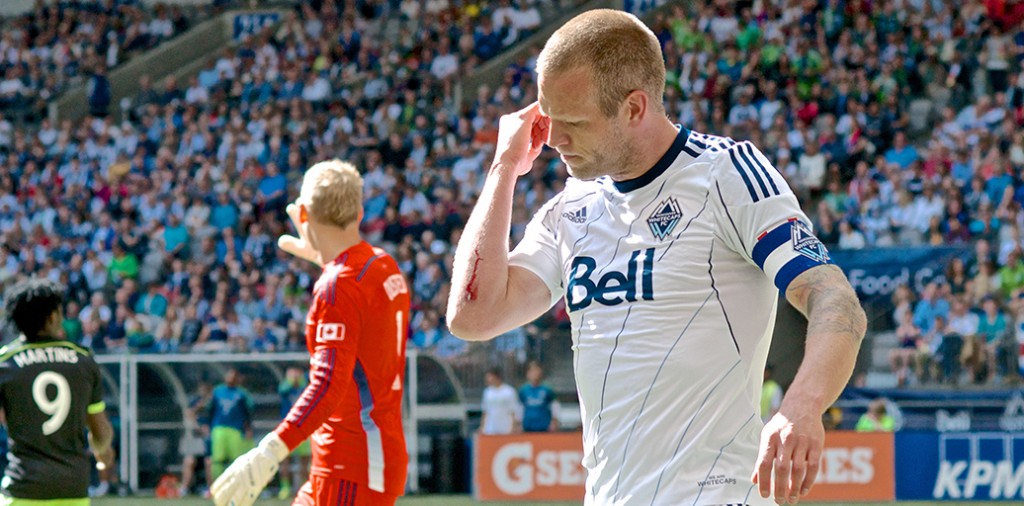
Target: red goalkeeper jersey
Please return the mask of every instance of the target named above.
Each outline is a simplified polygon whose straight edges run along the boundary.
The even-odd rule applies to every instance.
[[[331,478],[339,478],[366,485],[372,490],[398,496],[404,492],[408,460],[402,424],[401,409],[410,296],[406,282],[392,257],[364,241],[345,251],[326,267],[315,285],[306,323],[306,338],[311,357],[310,383],[276,431],[291,450],[311,435],[313,452],[311,474]]]

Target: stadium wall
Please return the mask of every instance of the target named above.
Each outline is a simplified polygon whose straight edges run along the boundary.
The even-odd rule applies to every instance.
[[[0,3],[0,16],[16,16],[32,9],[35,3],[35,0],[5,0]]]

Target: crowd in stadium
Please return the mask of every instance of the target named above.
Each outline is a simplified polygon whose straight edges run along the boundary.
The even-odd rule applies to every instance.
[[[900,385],[915,381],[919,383],[977,383],[1018,381],[1024,366],[1024,267],[1019,250],[1010,251],[1008,260],[997,265],[996,257],[987,239],[978,239],[968,262],[958,256],[949,262],[943,279],[928,283],[918,295],[906,285],[900,286],[892,296],[894,325],[898,346],[890,352],[890,362]]]
[[[0,121],[4,200],[0,210],[5,247],[0,254],[4,280],[33,272],[62,280],[70,289],[66,327],[70,337],[99,351],[260,350],[304,349],[302,322],[314,269],[276,250],[275,240],[288,226],[283,210],[310,160],[338,157],[353,161],[366,170],[366,233],[371,241],[389,244],[413,281],[418,309],[413,341],[453,356],[465,347],[461,341],[439,334],[451,246],[471,197],[495,138],[498,111],[533,100],[522,90],[533,87],[526,70],[508,74],[513,81],[466,112],[455,105],[451,85],[463,66],[487,59],[539,26],[536,5],[503,1],[485,12],[462,11],[457,19],[443,2],[400,6],[407,19],[395,41],[360,36],[378,12],[344,9],[330,2],[304,5],[276,27],[223,52],[182,90],[172,77],[155,87],[145,78],[122,122],[113,107],[83,121],[53,125],[46,118],[28,128],[15,128],[10,120]],[[552,195],[548,189],[534,203],[534,207]]]
[[[82,1],[38,2],[32,11],[5,21],[0,42],[0,110],[21,117],[39,119],[46,113],[46,104],[77,82],[89,81],[90,86],[101,88],[100,92],[109,94],[109,83],[106,78],[106,71],[124,62],[129,55],[141,53],[188,30],[191,25],[194,12],[175,5],[148,6],[137,0],[109,0],[104,2]]]
[[[390,248],[414,287],[413,344],[450,358],[465,353],[466,344],[447,333],[443,320],[453,248],[489,165],[500,116],[536,100],[533,57],[521,58],[505,70],[500,86],[469,91],[476,98],[466,107],[456,102],[454,83],[472,69],[536,30],[544,20],[533,1],[455,4],[445,0],[395,2],[403,21],[389,37],[363,36],[388,3],[362,9],[328,2],[305,3],[277,26],[218,54],[186,85],[172,79],[144,83],[126,112],[111,106],[81,121],[34,120],[15,127],[5,89],[46,100],[61,90],[69,67],[49,64],[63,54],[80,68],[110,66],[110,54],[131,49],[131,27],[148,20],[148,33],[172,12],[123,9],[63,23],[52,14],[21,17],[0,41],[6,79],[0,87],[0,207],[0,281],[35,273],[61,280],[70,288],[66,328],[70,338],[104,352],[302,350],[304,313],[315,268],[276,250],[275,237],[289,229],[283,206],[296,195],[302,172],[312,161],[337,157],[354,162],[365,175],[365,237]],[[936,344],[936,316],[952,329],[962,309],[989,325],[992,306],[1007,332],[957,327],[968,344],[974,335],[1006,335],[1019,346],[961,346],[956,359],[978,383],[1013,373],[1024,342],[1021,251],[1024,151],[1024,31],[1010,14],[990,12],[982,1],[920,0],[885,2],[833,1],[697,2],[663,11],[651,21],[667,55],[667,113],[689,129],[753,141],[781,171],[802,201],[821,240],[834,249],[983,242],[991,248],[924,294],[902,289],[894,325],[904,342],[892,363],[903,381],[925,354],[942,364],[955,354]],[[513,244],[536,209],[559,191],[567,174],[559,160],[547,152],[520,183],[513,221]],[[119,27],[107,44],[97,36],[107,24]],[[564,311],[556,307],[546,324],[566,323]],[[48,58],[22,58],[25,47]],[[171,34],[185,27],[174,21]]]

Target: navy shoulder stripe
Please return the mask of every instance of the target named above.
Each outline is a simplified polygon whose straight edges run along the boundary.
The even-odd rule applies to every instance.
[[[734,169],[739,172],[747,188],[753,202],[781,194],[780,190],[768,168],[756,154],[754,146],[748,141],[729,144],[728,150]]]
[[[696,158],[706,151],[709,151],[713,153],[726,150],[736,143],[730,138],[721,137],[695,132],[691,132],[683,149],[690,156]]]
[[[372,263],[376,260],[382,256],[382,254],[379,254],[372,257],[365,263],[363,268],[359,275],[357,276],[356,281],[360,281],[364,276]]]
[[[694,158],[696,158],[700,156],[701,152],[699,152],[695,150],[687,145],[684,145],[682,149],[685,153]]]
[[[736,150],[738,153],[740,158],[744,163],[746,167],[745,167],[754,177],[757,182],[762,194],[767,198],[770,195],[766,185],[761,176],[754,167],[744,150],[744,148],[749,143],[741,143]]]
[[[774,195],[779,195],[780,192],[773,178],[767,168],[755,154],[753,145],[746,141],[742,146],[746,151],[752,162],[764,175],[771,187]]]
[[[733,163],[733,167],[739,172],[751,197],[752,201],[756,202],[760,200],[760,196],[756,192],[750,178],[737,159],[736,154],[734,150],[729,150],[728,153]]]
[[[733,139],[729,138],[720,138],[717,143],[711,147],[710,152],[716,152],[725,151],[737,144]]]

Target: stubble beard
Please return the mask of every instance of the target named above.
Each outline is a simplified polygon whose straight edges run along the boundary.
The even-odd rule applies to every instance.
[[[599,147],[593,151],[582,161],[571,164],[563,160],[566,165],[569,175],[577,179],[588,181],[604,176],[614,176],[618,174],[629,173],[634,169],[634,160],[636,154],[634,143],[630,141],[622,129],[615,129],[608,137],[597,143]]]

